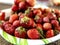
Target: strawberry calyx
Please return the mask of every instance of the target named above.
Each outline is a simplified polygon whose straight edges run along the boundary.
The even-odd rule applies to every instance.
[[[60,16],[58,19],[60,23]]]
[[[54,30],[54,34],[56,35],[60,33],[58,30]]]
[[[21,19],[21,23],[27,23],[30,19],[26,16],[25,16]]]
[[[2,24],[2,21],[0,21],[0,24]]]
[[[25,14],[29,14],[31,10],[31,8],[28,8],[25,12]]]
[[[1,21],[0,19],[0,27],[1,27],[4,21]]]
[[[26,32],[25,28],[21,27],[17,27],[16,29],[19,33],[20,34],[24,32]]]
[[[37,14],[34,19],[34,20],[38,20],[40,18]]]
[[[44,38],[46,37],[43,36],[45,36],[42,29],[41,28],[37,28],[37,29],[40,34],[41,38],[45,39]]]

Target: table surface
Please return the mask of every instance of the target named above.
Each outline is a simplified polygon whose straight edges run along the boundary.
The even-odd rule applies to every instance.
[[[10,43],[5,40],[0,36],[0,45],[14,45]],[[0,10],[10,8],[11,6],[12,5],[0,4]],[[60,45],[60,40],[57,41],[49,44],[47,45]]]

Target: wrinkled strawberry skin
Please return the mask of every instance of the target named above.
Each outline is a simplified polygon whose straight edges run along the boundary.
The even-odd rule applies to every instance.
[[[13,34],[15,30],[15,28],[10,24],[6,24],[4,28],[6,32],[12,35],[13,35]]]

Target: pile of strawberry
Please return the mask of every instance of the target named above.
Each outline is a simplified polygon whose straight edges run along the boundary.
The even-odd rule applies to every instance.
[[[14,0],[14,5],[12,7],[12,11],[15,12],[15,13],[10,16],[11,17],[5,18],[5,13],[4,12],[0,12],[0,27],[3,28],[4,31],[14,36],[21,38],[34,39],[40,39],[49,38],[54,36],[58,34],[59,34],[60,30],[60,11],[59,10],[55,10],[48,8],[49,9],[44,8],[46,9],[40,8],[32,8],[34,5],[34,1],[36,0]],[[17,12],[18,12],[18,13],[17,14]]]
[[[60,11],[56,10],[49,9],[37,8],[28,8],[24,13],[20,12],[17,14],[13,14],[6,20],[5,18],[2,24],[2,28],[5,29],[3,30],[10,34],[17,37],[21,38],[34,39],[38,39],[49,38],[54,36],[58,33],[59,35],[60,27]],[[3,14],[4,13],[0,14],[3,15]],[[0,20],[1,20],[1,19],[0,18]]]
[[[14,0],[14,6],[13,4],[11,8],[13,12],[21,12],[19,11],[23,12],[29,7],[33,7],[35,4],[35,0]]]

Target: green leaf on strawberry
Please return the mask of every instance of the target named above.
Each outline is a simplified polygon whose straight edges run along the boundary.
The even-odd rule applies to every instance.
[[[41,38],[45,39],[44,38],[44,34],[42,29],[38,28],[37,29],[40,34]]]
[[[25,28],[21,27],[16,28],[16,29],[21,35],[22,32],[26,32]]]
[[[58,19],[59,23],[60,21],[60,16]]]
[[[25,14],[29,14],[31,10],[31,8],[28,8],[25,12]]]
[[[21,19],[21,23],[27,23],[30,19],[26,16],[25,16]]]
[[[60,33],[58,30],[54,30],[54,34],[56,35]]]
[[[2,24],[2,21],[0,21],[0,24]]]
[[[34,20],[38,20],[40,17],[36,15],[34,19]]]
[[[1,21],[0,19],[0,25],[1,27],[4,21]]]

